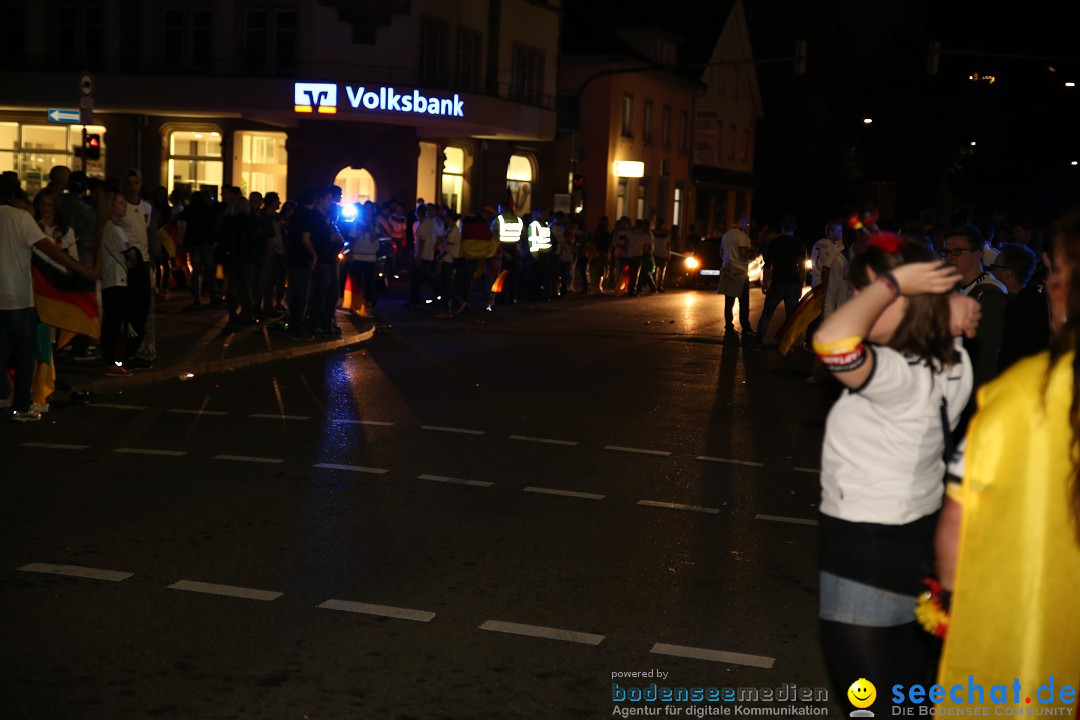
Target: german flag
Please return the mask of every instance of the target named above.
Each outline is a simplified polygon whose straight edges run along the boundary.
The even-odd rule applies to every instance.
[[[42,323],[57,328],[88,336],[95,339],[100,338],[100,312],[95,283],[76,274],[68,274],[35,254],[32,259],[32,276],[37,312]]]
[[[778,331],[776,337],[781,354],[786,356],[798,338],[823,311],[826,287],[822,284],[813,289],[804,296],[791,316],[787,318],[782,326]]]

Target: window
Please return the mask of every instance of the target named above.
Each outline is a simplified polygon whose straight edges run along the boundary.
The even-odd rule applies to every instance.
[[[644,101],[643,124],[643,143],[646,145],[652,145],[653,101],[649,100]]]
[[[463,196],[465,153],[463,149],[449,146],[444,149],[444,157],[442,177],[442,204],[449,207],[457,213],[461,212]]]
[[[426,19],[421,22],[420,45],[420,72],[421,82],[430,86],[442,86],[446,81],[447,27],[444,22],[432,19]]]
[[[627,214],[627,194],[628,182],[626,178],[620,178],[617,185],[616,204],[616,209],[615,213],[616,219],[623,217]]]
[[[459,29],[457,37],[457,49],[455,61],[455,72],[456,78],[455,85],[464,91],[476,91],[480,89],[481,69],[481,57],[482,39],[479,34],[467,30]]]
[[[170,193],[179,186],[191,190],[206,190],[216,198],[223,181],[223,165],[220,132],[214,129],[176,131],[169,133],[168,186]]]
[[[635,219],[646,219],[648,180],[645,178],[640,178],[638,181],[637,206]]]
[[[674,190],[674,196],[672,210],[672,226],[682,226],[682,219],[681,215],[682,211],[682,188],[677,185]]]
[[[296,29],[297,17],[295,11],[282,10],[252,9],[245,11],[243,45],[245,66],[249,72],[288,72],[294,67],[296,52]]]
[[[662,146],[666,149],[670,148],[671,142],[671,118],[672,110],[670,106],[664,104],[662,111],[662,117],[661,140]]]
[[[286,192],[287,174],[287,157],[285,146],[287,135],[283,132],[264,132],[240,131],[235,134],[234,147],[240,149],[240,163],[234,163],[233,183],[241,188],[244,196],[255,190],[263,194],[274,190],[284,197]]]
[[[187,70],[207,70],[213,66],[213,18],[211,10],[195,10],[171,8],[162,10],[161,19],[161,62],[164,69]]]
[[[86,2],[75,4],[61,4],[55,8],[54,25],[56,33],[54,37],[55,43],[53,56],[61,66],[70,66],[76,64],[91,66],[100,66],[104,59],[105,13],[101,2]]]
[[[75,157],[74,148],[81,145],[82,126],[20,124],[13,122],[2,122],[0,126],[0,171],[11,171],[18,174],[22,186],[31,196],[47,184],[49,170],[55,165],[65,165],[74,169],[82,169],[82,159]],[[95,177],[104,177],[106,147],[104,126],[92,125],[87,127],[87,133],[100,135],[102,140],[101,157],[97,160],[88,160],[86,167],[88,174]]]
[[[356,169],[351,167],[344,167],[336,176],[333,184],[342,188],[342,195],[341,206],[346,206],[358,203],[362,204],[369,201],[376,202],[376,187],[374,179],[370,172],[363,168]]]
[[[544,55],[541,50],[515,43],[513,50],[513,62],[511,95],[516,99],[526,102],[537,104],[541,102],[543,94],[543,77]]]
[[[628,94],[624,94],[622,104],[622,129],[621,133],[623,137],[633,137],[632,128],[633,96]]]
[[[524,155],[511,155],[507,170],[507,186],[514,204],[515,212],[524,213],[531,211],[531,193],[534,176],[534,163],[532,159]]]
[[[689,145],[689,132],[688,111],[682,110],[679,117],[679,144],[678,149],[683,152],[687,152]]]

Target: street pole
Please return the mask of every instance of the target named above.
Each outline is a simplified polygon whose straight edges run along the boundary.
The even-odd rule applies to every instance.
[[[87,129],[85,124],[82,125],[81,140],[81,170],[85,173],[87,169]]]

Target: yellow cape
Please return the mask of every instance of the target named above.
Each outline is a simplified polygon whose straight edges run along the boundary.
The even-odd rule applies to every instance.
[[[985,689],[984,705],[991,705],[991,686],[1007,685],[1007,703],[1028,709],[1076,707],[1076,696],[1061,702],[1061,687],[1080,685],[1080,547],[1073,523],[1069,484],[1071,431],[1067,417],[1072,397],[1072,353],[1060,359],[1044,392],[1050,354],[1046,353],[1022,361],[979,391],[979,410],[969,429],[962,492],[963,516],[952,615],[939,673],[939,682],[947,689],[960,683],[966,702],[969,680]],[[1050,686],[1053,681],[1053,704],[1039,703],[1048,697],[1048,687],[1037,697],[1040,686]],[[1014,682],[1019,679],[1021,690],[1014,698]]]

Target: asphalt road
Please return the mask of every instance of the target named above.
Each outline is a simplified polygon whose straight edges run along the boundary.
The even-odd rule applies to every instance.
[[[707,290],[631,299],[583,298],[443,319],[390,302],[381,306],[382,331],[364,348],[97,397],[91,405],[56,405],[44,423],[0,427],[5,472],[0,484],[1,718],[602,718],[623,706],[612,695],[630,687],[825,687],[816,631],[816,507],[820,442],[831,389],[805,383],[811,357],[802,351],[748,350],[722,339],[722,300]],[[708,703],[674,705],[683,718]],[[651,670],[667,676],[622,676]]]

